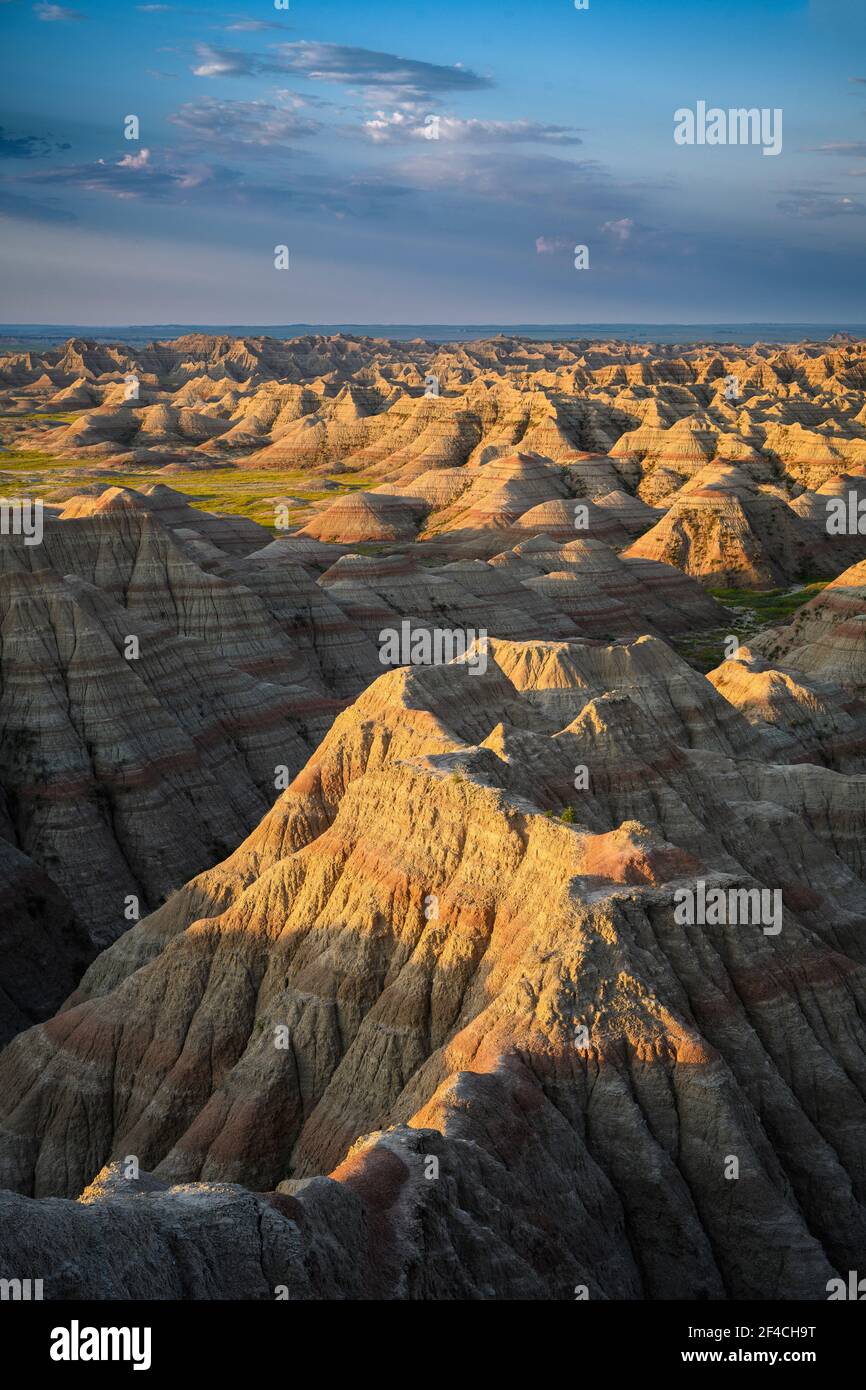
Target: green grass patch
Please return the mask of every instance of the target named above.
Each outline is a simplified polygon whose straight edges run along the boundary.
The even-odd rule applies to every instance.
[[[94,408],[90,407],[73,411],[49,410],[34,412],[0,412],[0,419],[14,421],[40,421],[48,423],[72,423],[82,415],[87,413]]]
[[[693,636],[670,638],[670,643],[680,656],[704,675],[718,666],[726,659],[724,647],[726,637],[730,635],[727,630],[719,629]]]
[[[17,451],[9,454],[0,451],[0,496],[14,495],[25,487],[28,493],[51,491],[67,481],[66,474],[68,470],[89,469],[87,461],[61,458],[35,451]],[[74,479],[69,479],[70,485],[82,486],[97,479],[89,474],[76,473]]]
[[[736,636],[743,645],[763,629],[784,624],[805,604],[815,597],[828,585],[828,580],[810,581],[797,589],[752,590],[742,589],[709,589],[709,593],[729,611],[730,626],[671,639],[671,644],[684,659],[704,674],[718,666],[726,659],[725,645],[728,637]]]
[[[13,494],[21,488],[24,475],[30,491],[41,485],[46,491],[62,485],[83,489],[96,483],[112,486],[126,486],[140,491],[152,485],[162,484],[185,494],[196,509],[248,517],[277,534],[275,500],[287,496],[297,498],[298,502],[289,504],[290,525],[302,524],[309,516],[313,504],[328,501],[376,485],[370,478],[341,476],[323,479],[297,470],[284,471],[219,467],[164,474],[151,467],[119,467],[109,470],[94,467],[94,460],[59,457],[38,449],[13,449],[9,453],[0,453],[0,473],[16,474],[14,478],[0,478],[0,495]],[[322,487],[322,481],[335,483],[333,487]]]
[[[738,618],[744,610],[763,626],[771,626],[787,620],[804,604],[811,600],[827,586],[828,580],[811,581],[796,589],[777,589],[761,591],[741,589],[709,589],[710,594],[719,602],[733,611]]]
[[[387,542],[379,543],[366,542],[362,543],[352,543],[351,548],[352,553],[370,557],[400,553],[401,547],[398,542]]]

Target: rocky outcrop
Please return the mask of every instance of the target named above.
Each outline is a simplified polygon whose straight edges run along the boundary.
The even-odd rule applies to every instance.
[[[127,487],[109,487],[95,495],[74,496],[66,501],[58,516],[62,519],[103,516],[126,512],[154,518],[165,528],[174,533],[180,532],[183,538],[198,538],[229,554],[246,555],[267,542],[270,532],[245,517],[215,515],[210,512],[192,507],[184,494],[163,484],[152,484],[140,491]]]
[[[626,550],[627,557],[660,560],[719,587],[769,588],[817,575],[831,575],[863,549],[859,539],[845,537],[834,543],[810,521],[799,516],[774,492],[755,486],[739,468],[726,467],[702,472],[691,485],[677,494],[665,516]]]
[[[16,1040],[0,1058],[2,1184],[28,1197],[78,1196],[107,1162],[133,1157],[162,1183],[238,1183],[299,1201],[305,1238],[315,1243],[327,1204],[343,1202],[342,1249],[356,1248],[345,1185],[375,1219],[375,1287],[392,1297],[436,1296],[440,1268],[453,1265],[457,1288],[489,1297],[569,1297],[582,1281],[595,1297],[824,1297],[827,1278],[856,1265],[866,1237],[862,1029],[866,887],[861,836],[866,782],[813,766],[763,763],[762,734],[662,643],[646,638],[627,646],[493,642],[484,675],[464,663],[385,674],[339,717],[315,756],[244,846],[116,944],[90,971],[77,1004]],[[678,924],[675,892],[701,879],[720,888],[757,886],[782,895],[776,926]],[[422,1222],[427,1278],[412,1264],[410,1232]],[[342,1295],[358,1296],[354,1274],[335,1274]],[[160,1212],[170,1219],[172,1195],[154,1193]],[[423,1177],[427,1155],[438,1158],[438,1177]],[[490,1232],[473,1242],[474,1213]]]
[[[758,655],[814,676],[834,680],[847,691],[862,695],[866,690],[866,561],[853,565],[804,606],[787,626],[768,630],[750,641],[750,646]]]
[[[850,773],[866,773],[866,702],[848,693],[841,685],[790,669],[778,669],[756,656],[747,648],[740,648],[740,654],[707,674],[707,678],[726,699],[767,736],[772,734],[777,758],[786,762],[803,761],[816,762]]]
[[[0,580],[1,643],[0,648],[0,776],[17,845],[40,864],[69,898],[97,944],[104,945],[196,871],[226,852],[262,815],[275,794],[275,771],[279,764],[297,770],[315,742],[305,723],[323,697],[305,687],[263,682],[222,660],[204,643],[133,616],[90,583],[44,568],[7,573]]]
[[[14,828],[9,837],[49,875],[70,900],[93,941],[103,946],[171,891],[234,847],[260,819],[280,787],[304,763],[342,705],[382,672],[378,634],[408,616],[417,627],[475,628],[506,638],[634,635],[644,629],[668,631],[713,623],[717,610],[690,581],[670,570],[660,585],[630,571],[599,541],[557,549],[547,540],[512,574],[507,563],[462,562],[431,569],[405,558],[344,557],[318,580],[302,540],[274,543],[300,556],[229,554],[207,537],[208,525],[191,540],[167,497],[155,509],[134,489],[117,489],[65,507],[60,520],[47,513],[40,546],[11,535],[0,548],[0,719],[4,734],[0,773]],[[557,569],[569,570],[562,594],[546,596],[536,586],[537,577]],[[589,601],[600,580],[617,594],[606,605]]]
[[[384,496],[359,492],[335,500],[321,515],[298,532],[299,536],[309,536],[316,540],[349,543],[364,541],[403,541],[415,539],[421,515],[426,508],[420,499]]]
[[[463,560],[437,567],[421,566],[411,554],[376,557],[344,556],[320,576],[319,585],[374,642],[385,629],[411,614],[413,630],[446,626],[461,630],[483,631],[501,638],[529,639],[542,632],[549,637],[632,637],[645,632],[669,634],[718,626],[724,619],[723,611],[697,584],[669,566],[647,562],[623,561],[600,540],[571,540],[562,545],[541,535],[487,561]]]

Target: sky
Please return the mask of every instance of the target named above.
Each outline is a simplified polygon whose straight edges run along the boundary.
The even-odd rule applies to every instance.
[[[3,323],[326,323],[865,322],[866,301],[866,0],[593,0],[579,11],[572,0],[393,0],[295,0],[229,4],[0,0],[0,317]],[[782,110],[782,152],[766,156],[759,144],[677,144],[675,112],[710,107]],[[577,245],[588,247],[586,269],[574,268]],[[288,269],[275,267],[277,247],[287,247]],[[130,115],[138,118],[138,139],[126,139]]]

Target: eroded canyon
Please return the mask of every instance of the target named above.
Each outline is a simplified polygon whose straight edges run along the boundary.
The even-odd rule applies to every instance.
[[[866,347],[858,341],[743,347],[492,340],[457,345],[319,336],[287,341],[189,336],[136,350],[87,342],[0,356],[3,517],[23,498],[40,501],[40,541],[7,524],[0,542],[0,840],[5,871],[0,999],[0,1258],[5,1273],[45,1279],[47,1297],[402,1298],[671,1298],[814,1299],[866,1259]],[[781,925],[678,920],[677,893],[699,881],[725,893],[756,889],[781,894]],[[416,632],[473,632],[471,649],[444,665],[388,665],[381,635],[408,622]]]

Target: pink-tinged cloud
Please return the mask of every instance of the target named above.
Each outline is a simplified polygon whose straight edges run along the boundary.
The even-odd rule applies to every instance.
[[[626,217],[616,220],[605,222],[602,227],[602,231],[610,235],[621,245],[630,240],[635,228],[635,224],[632,218]]]
[[[569,243],[563,239],[555,238],[548,238],[544,236],[540,236],[536,238],[535,246],[537,254],[554,254],[558,252],[569,250]]]

